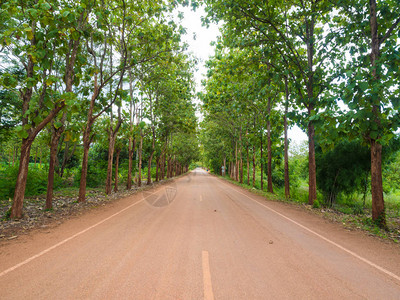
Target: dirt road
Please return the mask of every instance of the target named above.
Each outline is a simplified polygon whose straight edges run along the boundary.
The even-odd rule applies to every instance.
[[[350,232],[297,208],[283,203],[268,202],[261,198],[197,169],[189,175],[181,178],[170,184],[120,200],[108,206],[67,221],[58,227],[41,231],[4,244],[0,246],[0,299],[255,299],[400,299],[400,247],[354,232]]]

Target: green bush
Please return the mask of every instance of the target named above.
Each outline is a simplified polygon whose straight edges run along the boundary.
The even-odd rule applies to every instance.
[[[298,187],[291,186],[290,190],[291,196],[291,200],[292,198],[295,202],[302,203],[308,203],[308,189],[307,187],[297,186]]]
[[[317,182],[317,186],[324,196],[325,204],[330,206],[336,202],[338,195],[343,194],[347,195],[356,192],[362,191],[365,185],[366,174],[368,174],[370,169],[370,156],[369,149],[363,145],[360,141],[354,141],[350,142],[346,141],[341,141],[331,150],[324,152],[318,146],[316,150]]]
[[[315,199],[313,203],[313,208],[320,208],[321,206],[321,205],[318,199]]]
[[[39,166],[31,165],[29,168],[26,185],[25,196],[33,196],[42,194],[47,191],[48,175],[48,170]],[[5,199],[13,198],[14,194],[16,181],[18,173],[18,166],[8,166],[0,169],[0,199],[4,200]],[[56,173],[55,175],[54,188],[56,189],[62,185],[62,181]]]
[[[87,175],[86,180],[86,186],[90,188],[96,188],[105,184],[107,172],[107,168],[102,167],[101,165],[89,164],[88,167]],[[81,177],[81,167],[76,169],[76,172],[74,178],[74,185],[78,187],[80,183]]]

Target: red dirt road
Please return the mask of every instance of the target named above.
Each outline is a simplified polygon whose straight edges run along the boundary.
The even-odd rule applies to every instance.
[[[69,220],[57,227],[43,230],[0,245],[0,299],[256,299],[400,299],[400,250],[398,246],[380,241],[357,232],[350,232],[295,207],[280,202],[269,202],[198,169],[170,184],[135,195]]]

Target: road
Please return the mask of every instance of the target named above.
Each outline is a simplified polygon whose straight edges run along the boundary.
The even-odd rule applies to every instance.
[[[383,242],[358,232],[350,232],[338,225],[330,223],[302,209],[283,203],[269,201],[213,176],[200,169],[172,182],[121,200],[71,219],[56,227],[42,230],[0,245],[0,299],[230,299],[400,299],[400,252],[398,246]]]

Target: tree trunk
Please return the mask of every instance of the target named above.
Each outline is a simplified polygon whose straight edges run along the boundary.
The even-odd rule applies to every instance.
[[[272,150],[271,131],[271,124],[270,120],[271,112],[271,99],[269,96],[268,101],[268,110],[267,129],[267,153],[268,157],[267,166],[267,171],[268,175],[267,182],[267,191],[271,193],[273,193],[272,174]]]
[[[171,165],[169,164],[171,164],[170,159],[172,159],[168,156],[166,159],[166,176],[168,180],[170,177],[170,169]]]
[[[243,165],[242,148],[242,130],[240,127],[239,136],[239,154],[240,162],[239,160],[240,183],[243,184]]]
[[[20,161],[18,174],[15,189],[12,207],[11,209],[11,213],[10,217],[14,219],[15,218],[22,218],[23,203],[26,186],[26,182],[28,173],[30,153],[31,147],[34,139],[23,139],[21,147]]]
[[[314,201],[315,200],[317,196],[316,191],[316,173],[315,152],[315,146],[314,137],[315,133],[314,130],[314,126],[312,122],[309,122],[308,127],[309,152],[309,200],[308,204],[313,205]]]
[[[223,164],[224,168],[223,176],[225,177],[226,173],[226,157],[224,156]]]
[[[161,176],[160,180],[164,180],[165,178],[165,170],[166,158],[166,154],[165,152],[162,156],[161,161]]]
[[[136,141],[133,137],[134,120],[136,113],[136,103],[135,106],[133,102],[134,96],[134,90],[132,72],[132,67],[130,67],[128,72],[129,80],[130,102],[130,107],[129,112],[130,116],[129,120],[130,130],[129,134],[128,153],[128,169],[127,186],[127,190],[130,190],[132,187],[132,182],[133,162],[133,156],[135,149],[135,145]],[[128,55],[131,56],[131,53]]]
[[[173,172],[172,177],[178,176],[177,175],[177,165],[178,163],[176,159],[176,157],[174,154],[173,167]]]
[[[289,168],[288,147],[288,124],[287,119],[288,107],[289,95],[287,78],[285,76],[285,83],[286,99],[285,103],[284,124],[284,169],[285,189],[285,198],[288,199],[290,198],[290,187]]]
[[[130,190],[132,187],[132,182],[133,156],[135,149],[135,140],[130,135],[129,139],[128,150],[128,169],[127,186],[127,190]]]
[[[114,192],[117,192],[118,190],[118,180],[119,176],[118,178],[119,168],[119,161],[121,149],[117,149],[116,154],[115,170],[115,174],[114,178],[115,176],[114,185]]]
[[[311,20],[306,20],[306,33],[307,37],[306,44],[307,48],[308,70],[307,88],[308,104],[308,116],[311,117],[314,110],[314,101],[317,101],[314,99],[313,82],[314,74],[313,67],[314,45],[314,36],[315,16],[310,16]],[[308,127],[309,156],[309,204],[312,205],[317,198],[316,181],[316,174],[315,151],[315,140],[314,142],[315,131],[314,124],[309,120]]]
[[[50,154],[49,168],[48,175],[48,180],[47,189],[46,200],[45,209],[49,210],[52,209],[52,204],[54,185],[54,178],[57,150],[58,146],[61,135],[64,130],[63,126],[62,126],[57,129],[56,130],[53,126],[53,132],[51,141]],[[63,118],[64,122],[66,117],[66,113],[64,113]]]
[[[256,155],[255,151],[255,147],[253,144],[253,171],[252,186],[255,187],[256,175],[256,159],[255,155]]]
[[[376,139],[370,138],[371,148],[371,184],[372,206],[372,219],[382,228],[387,228],[383,193],[382,176],[382,146]],[[371,53],[370,57],[372,70],[372,76],[375,82],[379,85],[380,76],[377,69],[376,62],[380,57],[380,45],[381,43],[378,34],[378,28],[377,15],[376,0],[370,0],[370,16],[371,38]],[[377,92],[372,102],[372,110],[375,120],[374,120],[378,128],[382,128],[380,120],[381,117],[379,92]]]
[[[159,180],[159,171],[160,161],[160,157],[156,157],[156,174],[155,181],[158,182]]]
[[[147,181],[147,185],[150,185],[152,181],[151,174],[151,169],[152,161],[155,150],[155,130],[153,126],[152,129],[152,147],[150,155],[148,162],[148,172]]]
[[[235,180],[238,181],[239,181],[239,168],[238,151],[238,144],[236,140],[235,147]]]
[[[261,177],[260,175],[261,179],[260,186],[261,190],[263,190],[263,182],[264,184],[263,177],[263,136],[261,131],[260,151],[260,165]]]
[[[113,165],[114,147],[115,149],[116,135],[110,127],[109,134],[109,140],[108,155],[108,159],[107,174],[105,192],[107,195],[111,194],[112,190],[112,177]]]
[[[372,216],[373,220],[377,222],[381,227],[386,227],[386,221],[384,200],[383,196],[382,179],[382,171],[381,167],[382,155],[382,145],[375,141],[376,140],[371,140],[371,182],[372,206]]]
[[[249,152],[249,148],[248,144],[246,149],[247,153],[247,185],[250,185],[250,167]]]
[[[87,171],[88,171],[88,156],[90,145],[90,141],[91,125],[88,124],[85,131],[83,135],[83,155],[82,162],[81,175],[79,192],[78,201],[80,203],[85,201],[86,193]]]
[[[152,183],[151,172],[152,161],[153,157],[154,151],[152,151],[149,158],[148,163],[148,168],[147,181],[147,185],[150,185]]]
[[[142,182],[142,175],[141,171],[142,167],[142,153],[143,141],[143,137],[141,134],[140,141],[138,155],[138,178],[137,183],[138,187],[140,187]]]

